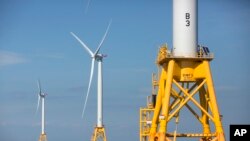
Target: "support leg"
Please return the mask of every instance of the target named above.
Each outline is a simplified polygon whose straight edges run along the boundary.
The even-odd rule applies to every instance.
[[[212,108],[211,110],[214,116],[216,132],[217,134],[218,141],[225,141],[225,140],[222,124],[220,118],[218,106],[217,104],[215,92],[213,83],[212,76],[210,69],[210,66],[208,61],[205,61],[203,62],[206,68],[206,77],[207,81],[208,93],[211,103],[211,108]]]
[[[202,115],[201,119],[202,119],[203,132],[204,134],[208,134],[211,133],[210,128],[209,122],[208,120],[208,116],[202,111],[201,110]],[[208,111],[208,103],[206,99],[206,91],[204,86],[200,89],[199,93],[200,101],[202,107],[207,111]],[[209,138],[203,138],[202,141],[208,141],[211,139]]]
[[[171,94],[172,83],[173,77],[173,73],[175,61],[174,60],[170,60],[168,65],[167,78],[165,88],[165,96],[163,100],[162,106],[162,110],[160,122],[159,135],[159,141],[165,141],[166,139],[167,122],[169,111],[169,105]]]
[[[156,103],[154,111],[154,115],[152,120],[152,124],[150,130],[150,135],[149,139],[150,141],[154,141],[155,139],[156,134],[157,130],[157,127],[159,119],[159,115],[161,110],[162,104],[162,100],[164,97],[165,88],[164,84],[166,77],[166,71],[162,71],[161,76],[159,82],[159,89],[158,91]]]

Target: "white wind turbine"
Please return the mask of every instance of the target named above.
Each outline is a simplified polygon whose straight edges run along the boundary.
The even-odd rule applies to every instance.
[[[78,37],[72,32],[71,33],[74,38],[80,43],[89,54],[92,59],[90,75],[89,83],[86,98],[84,104],[82,115],[83,118],[86,107],[87,102],[89,94],[92,81],[94,69],[95,61],[99,62],[98,63],[98,77],[97,82],[98,80],[97,87],[97,127],[103,127],[103,119],[102,114],[103,116],[102,107],[102,101],[103,101],[102,97],[103,93],[102,84],[102,61],[105,56],[106,58],[106,55],[98,53],[105,39],[112,21],[113,20],[111,20],[102,39],[99,44],[95,52],[92,52],[86,44]]]
[[[41,114],[42,119],[41,122],[41,133],[39,141],[46,141],[47,139],[46,140],[45,127],[45,97],[47,94],[42,92],[41,87],[40,81],[38,79],[37,83],[39,91],[38,95],[38,99],[36,112],[38,111],[40,102],[41,100],[42,104],[41,109],[42,107]]]

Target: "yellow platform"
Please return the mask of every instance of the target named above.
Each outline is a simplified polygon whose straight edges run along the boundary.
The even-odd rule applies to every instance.
[[[105,128],[103,127],[95,127],[94,132],[92,136],[91,141],[96,141],[100,140],[107,141],[105,130]]]
[[[212,74],[210,68],[210,62],[213,58],[213,54],[204,55],[200,54],[197,54],[197,57],[190,58],[180,57],[175,57],[167,53],[168,52],[166,47],[161,47],[158,54],[157,63],[161,68],[161,74],[157,84],[158,88],[157,97],[155,102],[155,106],[149,110],[146,108],[141,108],[140,113],[140,141],[156,141],[154,140],[162,141],[166,141],[177,140],[178,137],[186,138],[200,138],[200,141],[225,141],[224,133],[217,103],[216,96],[213,83]],[[199,122],[197,122],[201,125],[203,132],[201,133],[178,133],[178,131],[171,133],[168,130],[168,124],[175,119],[175,123],[181,126],[179,122],[179,114],[185,106],[194,116]],[[147,119],[149,116],[147,115],[151,115],[152,119]],[[146,118],[147,121],[148,125],[144,122]]]
[[[47,137],[46,134],[41,134],[38,141],[47,141]]]

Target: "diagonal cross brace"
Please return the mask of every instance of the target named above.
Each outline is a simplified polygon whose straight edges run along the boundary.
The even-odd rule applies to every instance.
[[[167,121],[168,121],[183,107],[189,100],[193,101],[193,103],[207,115],[210,119],[214,121],[214,118],[199,104],[193,97],[201,87],[205,84],[206,80],[205,78],[202,83],[190,94],[181,87],[180,84],[178,84],[173,78],[174,85],[175,83],[177,87],[186,95],[187,95],[187,97],[179,106],[173,113],[169,116]]]

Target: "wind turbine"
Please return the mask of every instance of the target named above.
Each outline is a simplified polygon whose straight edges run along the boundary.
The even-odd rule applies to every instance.
[[[36,113],[39,109],[40,100],[42,102],[41,111],[41,120],[42,118],[41,123],[41,134],[39,140],[40,141],[47,141],[47,139],[45,131],[45,96],[48,94],[43,93],[41,89],[41,85],[39,80],[38,79],[37,83],[39,91],[38,95],[38,99]]]
[[[71,33],[74,38],[81,44],[88,53],[92,59],[90,75],[89,83],[86,98],[84,104],[82,115],[83,118],[86,107],[87,102],[89,94],[92,81],[95,63],[96,60],[98,64],[98,70],[97,87],[97,124],[95,128],[95,130],[92,137],[92,140],[96,140],[99,138],[104,139],[102,140],[106,141],[105,129],[103,125],[103,102],[103,97],[102,99],[103,92],[102,85],[103,87],[102,74],[102,62],[104,57],[106,57],[106,55],[102,54],[99,53],[101,47],[106,37],[110,26],[112,21],[111,19],[104,35],[97,48],[95,52],[92,52],[86,44],[77,36],[72,32]]]

